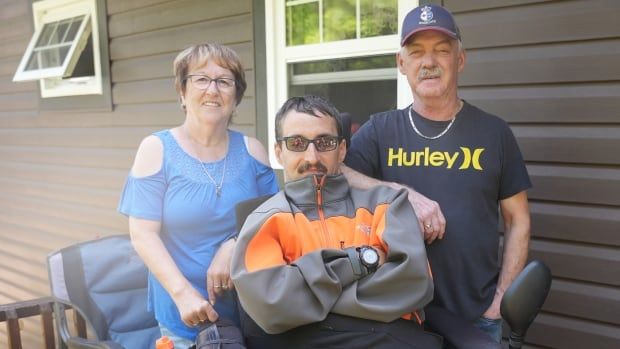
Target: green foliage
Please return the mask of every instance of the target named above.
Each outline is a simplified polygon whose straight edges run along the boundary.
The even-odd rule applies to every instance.
[[[360,33],[362,38],[385,35],[389,35],[397,33],[398,20],[397,17],[397,0],[360,0],[360,14],[361,24]]]
[[[287,46],[302,45],[316,43],[320,43],[319,24],[319,15],[318,10],[319,8],[318,3],[309,3],[286,7]]]
[[[286,19],[287,45],[291,46],[369,37],[393,34],[397,33],[397,14],[398,0],[327,0],[322,0],[323,8],[323,13],[319,14],[319,1],[286,6]],[[356,1],[360,2],[360,34],[357,33]],[[320,15],[322,15],[323,31],[323,40],[321,41],[319,28],[320,22]]]
[[[352,39],[356,38],[356,0],[323,0],[323,15],[324,37],[324,42]]]

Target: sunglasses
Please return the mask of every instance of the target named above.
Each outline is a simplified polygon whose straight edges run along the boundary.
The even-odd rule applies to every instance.
[[[289,151],[298,152],[305,152],[311,142],[315,147],[318,152],[324,152],[331,151],[337,148],[338,144],[343,138],[339,136],[324,135],[311,140],[306,138],[302,136],[297,136],[283,137],[276,140],[279,142],[284,140],[286,147]]]

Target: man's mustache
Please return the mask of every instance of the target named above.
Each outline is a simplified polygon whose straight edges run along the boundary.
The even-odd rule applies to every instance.
[[[439,67],[435,67],[430,69],[426,68],[422,68],[419,73],[418,76],[418,81],[420,81],[427,78],[436,77],[440,77],[443,73],[441,68]]]
[[[327,169],[325,165],[324,165],[320,162],[313,163],[305,162],[298,167],[297,171],[299,174],[303,174],[304,172],[308,171],[308,169],[312,168],[316,171],[324,173],[327,173]]]

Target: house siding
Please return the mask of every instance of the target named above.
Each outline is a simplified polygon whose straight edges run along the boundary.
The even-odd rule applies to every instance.
[[[141,139],[153,132],[180,124],[185,119],[177,100],[172,72],[172,62],[177,53],[191,44],[206,42],[224,43],[237,51],[246,70],[248,89],[233,118],[233,128],[252,136],[256,134],[256,117],[254,95],[254,58],[252,0],[187,0],[183,1],[141,0],[106,0],[107,7],[113,105],[111,111],[47,110],[40,109],[38,83],[12,83],[12,78],[33,32],[30,0],[0,0],[0,271],[0,305],[49,295],[45,257],[51,251],[77,242],[113,234],[127,233],[127,219],[115,211],[119,195]],[[23,348],[42,347],[39,318],[22,319]],[[0,329],[0,347],[7,347],[6,330],[3,325]]]
[[[544,1],[540,0],[437,0],[454,12],[461,27],[468,61],[460,80],[460,97],[509,121],[522,149],[534,186],[529,192],[532,224],[531,258],[541,259],[550,266],[554,276],[550,296],[527,335],[527,348],[620,348],[620,151],[620,25],[620,2],[613,0]],[[260,70],[264,80],[264,67],[254,67],[255,55],[264,60],[262,47],[253,40],[261,26],[254,22],[253,0],[106,0],[113,101],[112,111],[41,111],[37,83],[13,83],[11,79],[33,31],[30,0],[0,0],[0,304],[49,295],[45,258],[49,251],[81,241],[127,231],[127,219],[115,212],[119,194],[140,140],[149,133],[179,124],[183,119],[173,86],[172,60],[180,50],[194,43],[213,41],[229,45],[240,54],[249,83],[248,90],[233,119],[233,128],[254,136],[266,121],[264,114],[264,90],[256,91],[255,70]],[[40,325],[37,318],[22,319],[23,348],[41,348]],[[0,327],[0,348],[7,347],[5,327]]]
[[[453,11],[462,31],[464,45],[467,50],[467,64],[459,82],[461,97],[509,122],[523,153],[534,187],[528,192],[532,217],[530,259],[541,259],[551,268],[554,278],[548,300],[526,336],[527,342],[533,348],[620,348],[620,211],[620,53],[620,2],[611,0],[581,1],[443,0],[443,5]]]

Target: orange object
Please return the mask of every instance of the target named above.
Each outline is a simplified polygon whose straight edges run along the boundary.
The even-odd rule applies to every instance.
[[[174,344],[171,339],[166,336],[161,336],[156,342],[156,349],[174,349]]]

